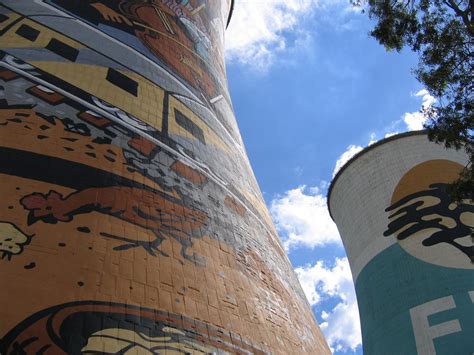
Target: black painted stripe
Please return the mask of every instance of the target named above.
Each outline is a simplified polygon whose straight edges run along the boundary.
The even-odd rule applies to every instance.
[[[175,115],[175,119],[178,125],[185,129],[187,131],[203,144],[207,144],[205,142],[204,133],[202,129],[195,123],[181,112],[179,110],[175,109],[174,111]]]
[[[109,68],[107,73],[106,80],[125,91],[135,96],[139,95],[138,94],[138,82],[130,78],[116,70],[112,68]]]
[[[20,17],[16,19],[0,30],[0,36],[2,36],[6,33],[18,23],[22,21],[25,17],[24,16],[20,16]],[[1,21],[4,22],[5,20]]]
[[[0,147],[0,173],[35,180],[46,182],[63,186],[78,190],[94,187],[123,186],[145,189],[153,191],[150,187],[115,174],[80,163],[59,158],[5,147]]]
[[[40,31],[30,26],[23,24],[16,30],[16,32],[15,33],[24,38],[32,42],[34,42],[38,37],[40,33]]]
[[[169,117],[169,94],[166,90],[164,93],[163,105],[162,118],[162,134],[164,137],[168,137]]]
[[[74,62],[79,54],[79,50],[65,43],[53,38],[50,41],[46,47],[46,49],[47,49],[64,58],[70,61]]]
[[[7,20],[8,19],[10,18],[4,14],[0,13],[0,23],[1,23]]]

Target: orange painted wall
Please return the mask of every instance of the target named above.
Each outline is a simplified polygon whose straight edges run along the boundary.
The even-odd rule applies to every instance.
[[[227,1],[52,0],[35,1],[9,1],[0,4],[0,272],[0,317],[1,353],[141,353],[298,353],[317,354],[329,351],[273,226],[247,158],[232,110],[227,88],[223,56],[223,36],[231,4]]]

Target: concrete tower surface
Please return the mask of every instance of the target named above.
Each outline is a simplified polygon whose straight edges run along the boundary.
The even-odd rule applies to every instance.
[[[332,182],[328,197],[329,209],[341,235],[349,260],[355,284],[361,322],[364,354],[471,354],[474,350],[474,242],[472,235],[474,224],[474,206],[471,201],[463,201],[458,204],[453,203],[446,191],[447,185],[458,177],[461,169],[466,165],[468,158],[465,152],[447,149],[428,140],[425,131],[397,135],[375,143],[358,154],[345,165]]]
[[[245,153],[228,94],[224,62],[224,33],[232,6],[231,0],[2,0],[0,6],[0,276],[0,354],[66,354],[93,353],[123,354],[228,353],[251,354],[329,353],[328,348],[278,238]]]

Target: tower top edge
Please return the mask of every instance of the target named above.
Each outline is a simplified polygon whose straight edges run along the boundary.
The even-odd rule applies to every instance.
[[[378,147],[393,141],[408,137],[410,136],[427,135],[427,131],[425,128],[424,130],[412,131],[402,133],[391,136],[380,140],[366,147],[356,154],[344,164],[336,174],[332,180],[329,186],[327,194],[327,204],[330,216],[334,220],[332,215],[330,203],[331,197],[332,192],[335,185],[339,178],[349,166],[350,166],[357,160],[369,152]]]
[[[235,2],[235,0],[231,0],[230,3],[229,7],[229,11],[227,19],[226,28],[229,26],[233,13]]]

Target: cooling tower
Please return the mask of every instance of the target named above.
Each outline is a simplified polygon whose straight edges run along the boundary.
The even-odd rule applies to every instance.
[[[2,0],[0,7],[0,276],[0,354],[173,354],[177,353],[198,354],[329,353],[328,348],[275,231],[243,147],[228,93],[224,62],[224,31],[233,6],[230,0]]]
[[[356,155],[337,175],[332,183],[328,197],[331,214],[339,229],[350,263],[355,284],[361,322],[364,354],[471,354],[474,350],[474,249],[472,235],[474,224],[474,205],[466,201],[456,204],[452,202],[446,190],[448,184],[457,178],[460,171],[467,163],[468,157],[463,151],[447,150],[442,146],[429,141],[424,131],[397,135],[375,143]]]

